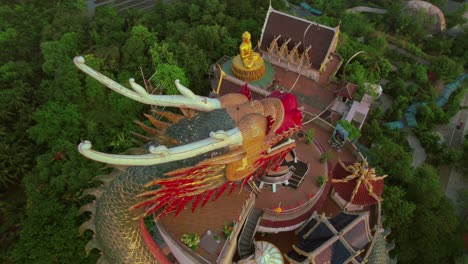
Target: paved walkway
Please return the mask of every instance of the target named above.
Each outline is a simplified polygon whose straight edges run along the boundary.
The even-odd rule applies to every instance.
[[[442,135],[447,145],[456,149],[462,149],[465,134],[468,133],[468,109],[463,109],[450,119],[449,123],[445,125],[437,126],[434,131]],[[453,201],[456,205],[456,200],[459,189],[460,190],[468,188],[468,178],[457,171],[452,167],[445,166],[441,170],[440,176],[441,182],[441,186],[447,197]],[[461,106],[468,107],[468,93],[465,93],[464,99]],[[459,129],[455,128],[461,121],[464,125]]]
[[[407,135],[407,139],[410,146],[413,149],[412,154],[412,165],[413,167],[417,167],[423,163],[425,163],[424,162],[426,158],[426,153],[419,140],[415,135],[411,129],[406,129]]]
[[[388,48],[392,50],[394,50],[401,54],[405,55],[411,58],[419,63],[424,65],[426,66],[430,66],[430,62],[409,52],[391,43],[388,43]]]
[[[462,2],[458,1],[448,0],[445,8],[446,12],[452,12],[456,10],[456,9],[461,7],[462,5],[466,4],[467,1]]]
[[[365,6],[358,6],[345,10],[348,12],[364,12],[368,13],[383,14],[387,13],[387,9],[373,8]]]

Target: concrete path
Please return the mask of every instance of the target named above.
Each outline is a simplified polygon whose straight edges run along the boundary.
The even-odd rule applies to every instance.
[[[446,5],[445,7],[445,11],[450,13],[450,12],[454,11],[459,8],[463,5],[467,3],[468,3],[466,0],[461,2],[459,1],[448,0]]]
[[[412,130],[408,129],[404,132],[407,132],[407,139],[410,146],[413,150],[412,155],[412,165],[413,167],[417,167],[423,163],[425,163],[424,162],[426,158],[426,153],[419,140],[415,135]]]
[[[430,62],[411,53],[391,43],[388,43],[388,48],[392,50],[394,50],[401,54],[405,55],[422,64],[426,66],[430,66]]]
[[[434,131],[442,135],[448,146],[457,149],[462,149],[464,140],[464,136],[468,131],[468,109],[465,108],[460,111],[450,119],[449,123],[445,125],[437,126]],[[440,177],[441,181],[441,186],[447,197],[453,201],[455,205],[459,189],[460,190],[468,188],[468,175],[463,175],[452,167],[446,166],[441,169]],[[464,99],[461,106],[468,107],[468,93],[465,93]],[[463,127],[457,130],[456,125],[463,121]],[[462,210],[458,206],[457,209]]]
[[[374,8],[369,7],[365,6],[358,6],[346,10],[346,12],[360,12],[371,13],[380,14],[384,14],[388,11],[386,9]]]

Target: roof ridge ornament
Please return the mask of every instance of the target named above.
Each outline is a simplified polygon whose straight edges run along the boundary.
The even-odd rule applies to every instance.
[[[382,180],[389,175],[378,176],[374,168],[370,167],[366,160],[359,162],[355,162],[351,165],[345,165],[341,159],[339,159],[338,162],[341,167],[350,174],[343,178],[337,179],[332,179],[332,183],[346,183],[351,182],[355,183],[351,197],[349,202],[353,203],[356,196],[360,191],[367,191],[368,195],[375,199],[375,201],[379,202],[383,201],[382,197],[374,191],[373,183]],[[361,190],[361,185],[364,185],[364,190]]]

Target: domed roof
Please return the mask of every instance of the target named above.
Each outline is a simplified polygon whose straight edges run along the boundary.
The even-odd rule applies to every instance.
[[[436,6],[430,3],[425,1],[415,0],[411,0],[406,3],[406,7],[412,10],[423,10],[429,14],[429,15],[436,16],[437,18],[437,23],[440,30],[441,31],[445,30],[446,28],[446,24],[444,15],[442,11]]]

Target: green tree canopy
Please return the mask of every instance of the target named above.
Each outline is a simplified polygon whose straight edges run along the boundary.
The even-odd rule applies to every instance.
[[[154,77],[154,82],[156,86],[161,86],[161,87],[165,94],[174,95],[179,93],[174,83],[174,81],[178,79],[182,85],[190,88],[188,79],[185,74],[185,71],[181,68],[175,65],[167,64],[163,63],[163,64],[158,65],[157,71]]]
[[[448,81],[458,75],[462,72],[462,66],[450,58],[444,55],[442,56],[438,56],[433,59],[431,66],[431,70],[436,74],[437,78]]]

